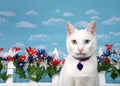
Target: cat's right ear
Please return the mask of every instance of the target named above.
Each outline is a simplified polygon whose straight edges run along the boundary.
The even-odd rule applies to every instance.
[[[67,22],[66,25],[67,35],[69,36],[70,35],[76,30],[74,26],[69,22]]]
[[[88,25],[86,30],[92,34],[95,35],[96,33],[96,22],[94,20]]]

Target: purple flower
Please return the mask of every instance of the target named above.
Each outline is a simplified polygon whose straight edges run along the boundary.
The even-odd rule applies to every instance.
[[[45,60],[47,55],[46,51],[44,50],[46,49],[40,49],[42,50],[38,50],[36,54],[37,56],[37,58],[42,58],[40,59]]]
[[[53,59],[51,56],[47,56],[46,59],[47,59],[47,63],[51,62]]]
[[[36,61],[36,57],[32,56],[34,55],[29,55],[28,58],[28,63],[34,63],[32,62]]]
[[[103,60],[103,58],[98,56],[97,55],[98,64],[102,64]]]
[[[23,69],[25,66],[25,62],[23,61],[19,61],[17,64],[17,66],[19,69]]]

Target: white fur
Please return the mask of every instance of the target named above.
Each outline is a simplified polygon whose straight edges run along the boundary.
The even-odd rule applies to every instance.
[[[99,86],[98,74],[97,69],[97,59],[95,54],[96,48],[96,36],[95,32],[96,28],[96,24],[95,22],[91,22],[85,29],[86,30],[77,30],[72,24],[68,22],[67,25],[67,36],[66,45],[68,53],[68,55],[65,61],[65,63],[61,71],[60,75],[59,82],[58,86]],[[81,61],[81,64],[83,64],[83,68],[82,70],[78,70],[77,65],[80,62],[74,58],[73,57],[73,56],[79,58],[77,57],[81,58],[88,57],[86,56],[91,56],[89,60],[85,61]],[[71,40],[76,40],[77,42],[77,44],[72,44]],[[91,41],[87,44],[84,43],[86,39],[88,39]],[[80,53],[79,49],[83,49],[82,52],[83,54]]]

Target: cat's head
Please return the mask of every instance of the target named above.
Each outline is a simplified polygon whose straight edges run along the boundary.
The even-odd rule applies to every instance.
[[[83,57],[91,56],[95,53],[96,49],[96,22],[94,21],[92,21],[85,29],[81,30],[76,29],[70,22],[67,22],[66,26],[67,32],[67,37],[66,44],[68,53],[73,56],[78,58],[78,57],[82,58]]]

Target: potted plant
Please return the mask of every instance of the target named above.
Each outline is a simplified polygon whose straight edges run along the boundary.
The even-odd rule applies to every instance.
[[[58,75],[61,69],[63,64],[63,60],[55,59],[55,57],[54,59],[55,55],[51,55],[47,54],[46,50],[45,49],[37,50],[34,48],[29,47],[27,48],[26,49],[26,55],[20,55],[16,54],[15,58],[17,59],[14,60],[14,64],[16,68],[15,67],[16,72],[15,72],[19,77],[20,78],[24,79],[28,78],[30,82],[38,82],[47,75],[51,78],[53,78],[54,75]]]
[[[99,53],[102,54],[98,56],[98,72],[102,73],[100,72],[105,73],[104,77],[107,73],[110,73],[111,78],[114,80],[118,77],[120,77],[120,54],[119,50],[114,49],[113,46],[114,45],[106,44],[105,47],[106,48],[104,52],[101,53],[100,51],[101,51],[100,49]]]

